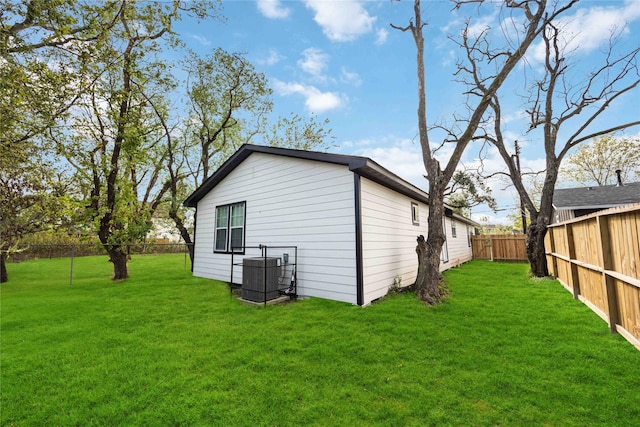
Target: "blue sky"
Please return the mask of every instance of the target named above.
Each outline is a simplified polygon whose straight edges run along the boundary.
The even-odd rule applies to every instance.
[[[427,189],[417,136],[416,49],[411,35],[391,28],[390,24],[406,26],[413,15],[413,2],[325,0],[321,1],[224,1],[223,8],[224,22],[208,22],[182,21],[177,29],[191,49],[204,54],[217,47],[245,54],[258,70],[266,75],[274,91],[274,114],[287,116],[292,112],[329,119],[336,145],[332,152],[367,156],[421,188]],[[448,37],[457,35],[463,21],[469,17],[474,29],[490,27],[496,31],[507,27],[510,36],[509,18],[497,8],[480,11],[472,5],[453,12],[449,1],[424,1],[422,5],[423,16],[428,24],[424,31],[427,84],[428,123],[451,122],[454,115],[465,115],[463,89],[453,78],[457,58],[461,52]],[[619,40],[618,53],[640,45],[640,0],[618,1],[583,1],[567,14],[562,23],[565,33],[570,35],[569,48],[572,67],[569,77],[578,82],[600,61],[613,29]],[[516,69],[504,91],[503,110],[507,120],[505,131],[510,141],[518,139],[523,147],[521,164],[526,171],[544,169],[544,152],[537,133],[527,133],[523,98],[515,95],[526,95],[531,78],[540,72],[540,49],[535,45],[527,57],[529,65]],[[611,126],[640,118],[640,87],[613,105],[591,129]],[[489,182],[501,208],[508,209],[516,206],[516,195],[505,181],[495,180]],[[504,210],[495,214],[480,206],[472,210],[473,219],[485,222],[502,222],[510,211]],[[501,159],[489,148],[485,165],[487,171],[505,170]],[[479,146],[471,145],[462,160],[465,165],[476,165]],[[640,128],[625,130],[624,135],[638,135]],[[442,164],[447,158],[447,148],[440,152]],[[564,129],[567,136],[575,131],[575,126]]]

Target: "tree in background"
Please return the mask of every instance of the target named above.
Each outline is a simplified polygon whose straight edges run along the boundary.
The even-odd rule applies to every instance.
[[[188,108],[188,115],[184,128],[184,139],[187,144],[197,149],[189,151],[192,157],[188,158],[191,173],[200,182],[209,177],[213,168],[220,164],[243,143],[248,142],[262,130],[265,116],[272,110],[271,91],[266,76],[257,72],[252,64],[242,54],[229,52],[218,48],[210,55],[201,59],[192,53],[184,63],[188,74],[186,85]]]
[[[468,171],[458,170],[453,176],[451,182],[451,186],[448,192],[449,194],[446,202],[455,212],[470,219],[471,208],[484,204],[488,206],[492,211],[496,212],[497,208],[497,204],[495,200],[491,195],[492,191],[484,182],[482,178],[479,174]]]
[[[304,118],[294,114],[289,118],[281,117],[269,128],[267,116],[272,110],[271,89],[264,74],[256,72],[254,67],[242,54],[229,52],[218,48],[211,55],[201,58],[191,53],[184,63],[188,76],[185,82],[188,116],[180,123],[171,124],[167,114],[157,110],[157,117],[164,127],[167,152],[165,162],[168,190],[166,198],[167,211],[187,246],[193,263],[193,241],[188,227],[190,211],[181,204],[187,196],[200,185],[243,144],[262,137],[262,144],[302,149],[325,148],[331,131],[324,128],[328,121],[319,124],[314,117]]]
[[[615,50],[615,33],[611,38],[600,64],[593,70],[586,70],[577,64],[571,64],[572,52],[567,51],[567,42],[563,38],[562,29],[552,21],[546,21],[542,35],[544,51],[544,75],[530,84],[530,94],[526,100],[529,121],[527,133],[539,131],[539,139],[545,150],[546,164],[539,205],[535,204],[534,199],[523,183],[523,176],[513,161],[503,134],[503,121],[499,96],[488,92],[472,68],[470,74],[476,83],[475,90],[482,96],[488,96],[493,114],[491,122],[492,129],[486,127],[487,134],[483,137],[494,144],[506,164],[510,178],[528,212],[530,223],[527,229],[527,253],[531,274],[540,277],[548,276],[544,240],[551,217],[554,191],[561,163],[569,151],[583,142],[640,124],[639,120],[605,129],[594,129],[592,125],[616,99],[635,90],[640,84],[640,75],[637,64],[640,47],[633,48],[629,51],[620,53]],[[569,136],[560,138],[559,134],[566,126]],[[492,52],[486,52],[485,57],[493,57]]]
[[[0,53],[2,60],[0,71],[0,144],[4,147],[36,142],[35,137],[41,135],[62,117],[69,114],[69,110],[79,98],[93,83],[101,71],[89,66],[98,46],[102,43],[115,23],[126,1],[99,2],[78,0],[56,1],[29,0],[24,2],[0,0]]]
[[[263,135],[263,143],[270,146],[292,148],[290,149],[306,150],[327,151],[333,144],[335,137],[331,135],[332,129],[324,127],[329,125],[329,118],[322,121],[317,121],[315,116],[311,116],[306,118],[292,112],[289,117],[279,117],[269,130],[265,131]]]
[[[465,57],[458,66],[458,75],[472,75],[476,80],[472,82],[466,82],[470,87],[469,96],[478,100],[477,104],[468,106],[468,115],[466,119],[457,118],[458,129],[449,130],[440,145],[453,144],[453,150],[446,165],[443,169],[435,155],[427,125],[423,26],[427,24],[422,19],[419,0],[414,1],[414,19],[405,27],[391,26],[404,32],[410,31],[414,39],[417,50],[418,106],[417,110],[419,137],[426,174],[429,185],[429,199],[428,234],[426,239],[418,239],[417,251],[419,264],[415,287],[419,298],[429,303],[437,303],[442,297],[440,288],[441,276],[439,271],[440,257],[445,237],[442,225],[444,214],[444,199],[446,190],[455,172],[465,149],[471,141],[476,139],[476,132],[481,125],[492,100],[509,75],[524,56],[527,50],[540,34],[548,22],[570,7],[574,2],[560,6],[556,9],[547,10],[547,0],[519,2],[504,2],[502,13],[512,14],[512,19],[521,23],[518,36],[504,34],[506,46],[498,48],[495,43],[488,43],[487,30],[477,33],[471,29],[471,24],[468,20],[458,43],[463,50]],[[465,3],[477,3],[476,7],[483,7],[484,1],[461,1],[453,3],[457,9],[464,7]],[[509,46],[509,40],[518,40],[517,46]],[[483,67],[489,75],[481,75]],[[480,90],[474,90],[473,86],[478,86]]]
[[[63,225],[66,216],[73,208],[66,193],[67,188],[58,166],[52,160],[51,144],[41,136],[67,116],[80,97],[90,89],[100,72],[87,66],[96,46],[102,42],[114,23],[122,2],[64,1],[43,1],[31,0],[24,2],[0,0],[0,121],[0,200],[0,255],[2,263],[2,281],[8,279],[4,263],[21,238],[29,234]]]
[[[640,137],[618,137],[609,134],[594,138],[591,142],[582,145],[574,152],[567,156],[560,170],[560,177],[566,181],[574,181],[584,186],[595,184],[599,186],[616,184],[617,180],[616,170],[620,170],[623,182],[631,182],[640,178]]]
[[[201,17],[205,17],[211,4],[191,2],[187,11],[181,9],[182,1],[163,3],[124,3],[108,36],[97,48],[92,59],[92,66],[103,72],[89,92],[78,100],[64,128],[51,131],[48,136],[57,142],[57,151],[75,168],[75,176],[82,187],[86,202],[86,217],[92,224],[114,267],[113,280],[127,279],[128,244],[142,241],[151,227],[151,217],[169,188],[168,180],[163,176],[167,151],[164,138],[169,130],[158,120],[158,111],[168,111],[167,93],[172,91],[174,86],[167,63],[160,59],[160,54],[172,46],[179,46],[180,42],[172,31],[173,23],[184,13],[192,12]]]
[[[0,174],[7,185],[6,198],[12,206],[33,206],[30,210],[35,213],[38,207],[34,194],[46,195],[54,192],[53,183],[42,179],[55,171],[44,171],[48,158],[62,160],[72,172],[73,184],[66,187],[68,207],[56,210],[94,229],[114,266],[113,279],[127,278],[127,244],[142,241],[151,225],[150,218],[163,203],[187,243],[192,242],[186,225],[188,213],[181,203],[194,188],[199,185],[242,144],[262,136],[262,143],[306,149],[325,147],[331,131],[324,122],[298,116],[282,117],[269,126],[267,116],[272,107],[271,92],[266,79],[242,55],[215,49],[210,56],[201,58],[191,54],[186,62],[189,78],[186,84],[187,118],[177,113],[176,100],[171,98],[179,87],[165,54],[182,44],[173,30],[175,21],[186,13],[201,18],[213,16],[217,10],[215,1],[130,2],[126,0],[103,2],[80,0],[17,3],[0,0],[0,51],[4,65],[0,70],[0,156],[15,163],[26,157],[30,159],[7,169],[8,161],[0,161]],[[2,218],[25,219],[30,227],[6,221],[1,225],[11,229],[12,236],[24,235],[23,230],[40,231],[33,220],[40,217],[41,225],[52,222],[43,215],[27,216],[25,208],[21,216],[7,209]],[[23,157],[22,153],[28,151],[38,155]],[[79,202],[83,209],[73,211]]]
[[[41,174],[37,177],[28,170],[35,165],[29,163],[29,158],[35,154],[26,150],[21,153],[25,158],[6,157],[4,152],[0,151],[0,161],[3,165],[0,171],[0,229],[0,283],[8,281],[8,276],[5,263],[9,255],[17,249],[16,245],[22,236],[39,231],[49,222],[52,213],[51,202],[52,198],[47,194],[46,182],[43,178],[42,172],[46,172],[49,168],[43,168]],[[11,154],[16,155],[17,149]]]

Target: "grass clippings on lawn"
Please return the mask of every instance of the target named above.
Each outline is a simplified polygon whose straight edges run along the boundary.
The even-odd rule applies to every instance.
[[[69,260],[42,260],[9,265],[10,282],[1,285],[1,425],[267,425],[271,426],[330,425],[438,425],[563,425],[636,425],[640,417],[640,353],[621,337],[609,334],[607,325],[554,281],[529,280],[526,265],[475,261],[446,273],[451,297],[437,308],[423,305],[411,294],[399,294],[364,308],[317,298],[284,305],[257,307],[245,305],[233,298],[224,283],[191,277],[181,255],[135,256],[130,265],[131,279],[117,284],[109,280],[110,266],[102,256],[75,259],[73,286],[68,283]]]

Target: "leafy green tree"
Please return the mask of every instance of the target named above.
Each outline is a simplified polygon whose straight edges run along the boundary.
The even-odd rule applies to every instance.
[[[491,195],[492,191],[483,181],[481,176],[468,171],[458,170],[452,177],[448,198],[445,202],[456,212],[464,216],[469,217],[471,208],[485,203],[489,208],[495,212],[497,208],[497,204],[495,200]]]
[[[291,113],[290,117],[279,117],[269,131],[265,132],[264,141],[266,145],[277,147],[284,147],[302,150],[314,150],[325,151],[332,147],[335,138],[331,135],[332,129],[324,127],[329,125],[329,120],[317,121],[316,117],[312,116],[305,118],[295,113]]]
[[[64,183],[59,181],[54,166],[41,158],[31,145],[24,144],[16,146],[10,151],[6,150],[6,146],[0,146],[0,201],[0,268],[0,283],[8,281],[8,276],[6,268],[6,261],[11,254],[19,250],[18,245],[22,238],[30,234],[49,229],[57,225],[64,225],[66,211],[67,207]]]
[[[60,120],[69,115],[72,107],[94,82],[100,71],[87,66],[95,50],[110,30],[121,5],[119,2],[99,2],[75,0],[29,0],[22,2],[0,0],[0,175],[2,182],[2,223],[0,230],[3,262],[10,247],[14,247],[23,236],[52,226],[65,219],[60,215],[52,215],[51,205],[55,200],[56,212],[69,212],[71,204],[61,205],[69,197],[56,195],[59,188],[59,174],[48,159],[51,155],[50,144],[41,136]]]
[[[76,102],[73,115],[68,118],[63,129],[49,132],[49,136],[57,142],[58,151],[75,169],[77,179],[81,184],[87,201],[86,210],[87,220],[91,222],[114,267],[113,280],[127,279],[128,244],[142,241],[151,227],[151,216],[170,187],[164,175],[164,165],[168,149],[165,144],[166,133],[170,132],[158,118],[169,110],[166,93],[173,91],[174,85],[167,63],[160,59],[163,52],[172,47],[180,45],[180,41],[173,32],[173,24],[185,12],[181,1],[134,3],[124,2],[106,39],[98,47],[90,65],[103,72],[89,91]],[[188,2],[189,11],[204,17],[212,5],[206,2]]]
[[[33,139],[55,124],[58,119],[67,114],[77,100],[95,80],[101,71],[89,66],[98,46],[102,43],[116,21],[125,1],[100,2],[76,0],[30,0],[23,2],[0,0],[0,54],[2,62],[0,69],[0,145],[35,143]]]
[[[272,91],[265,76],[257,72],[254,67],[242,54],[229,52],[217,47],[211,55],[201,58],[192,53],[184,63],[188,76],[186,83],[189,113],[185,128],[185,137],[191,145],[196,145],[197,149],[191,152],[198,157],[192,159],[193,168],[192,173],[200,179],[205,180],[211,173],[211,168],[221,163],[242,144],[249,141],[262,130],[265,116],[272,110]]]
[[[616,170],[620,170],[623,182],[633,181],[640,178],[640,137],[619,137],[609,134],[593,138],[591,142],[580,146],[577,151],[567,156],[560,170],[560,175],[563,180],[574,181],[585,186],[595,184],[599,186],[616,184],[617,180]]]
[[[265,117],[272,109],[271,90],[264,75],[257,72],[252,64],[241,54],[228,52],[219,48],[206,57],[200,57],[191,52],[183,63],[188,76],[185,82],[188,114],[183,123],[171,123],[167,110],[155,109],[157,118],[165,130],[166,156],[163,160],[166,173],[167,196],[164,201],[167,205],[167,211],[188,248],[193,262],[193,246],[188,224],[190,211],[181,204],[185,198],[197,187],[244,142],[249,142],[261,129]],[[176,128],[175,137],[170,129]]]
[[[264,75],[257,72],[252,64],[241,54],[228,52],[222,49],[215,49],[211,55],[201,58],[191,53],[185,63],[188,76],[185,82],[189,114],[175,138],[167,131],[166,136],[168,150],[166,161],[169,187],[167,199],[169,215],[189,249],[192,262],[194,257],[192,241],[188,226],[190,211],[181,204],[185,198],[208,178],[242,144],[261,138],[261,142],[270,145],[302,149],[327,148],[326,141],[331,139],[331,130],[324,127],[329,121],[317,122],[314,117],[307,119],[293,113],[290,118],[280,118],[269,128],[268,115],[272,111],[271,89]],[[171,127],[167,115],[157,114],[167,130]]]

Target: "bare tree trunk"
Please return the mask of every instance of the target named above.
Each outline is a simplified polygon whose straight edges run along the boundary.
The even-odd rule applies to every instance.
[[[426,174],[429,184],[429,207],[428,234],[426,242],[418,242],[419,269],[416,284],[416,291],[421,299],[433,304],[438,302],[442,295],[440,290],[441,276],[439,272],[440,256],[445,237],[443,228],[444,206],[444,197],[445,191],[461,159],[465,148],[473,138],[493,98],[543,28],[539,25],[545,16],[546,0],[540,0],[536,2],[507,2],[505,7],[522,10],[527,20],[526,31],[519,46],[513,51],[501,52],[505,59],[490,79],[485,76],[481,78],[483,89],[478,103],[474,108],[470,108],[470,114],[466,128],[452,138],[455,146],[446,166],[443,170],[433,154],[429,139],[426,111],[425,68],[423,26],[427,24],[422,21],[420,4],[420,0],[414,0],[414,19],[405,27],[391,26],[402,31],[410,31],[413,36],[416,46],[417,77],[418,85],[418,123],[419,137]],[[471,42],[465,29],[460,46],[466,49],[467,55],[473,66],[465,71],[477,70],[476,56],[484,48],[478,48],[477,40]],[[461,72],[465,67],[458,67]]]
[[[128,255],[124,247],[119,245],[115,246],[111,245],[107,247],[107,251],[110,257],[109,261],[113,264],[114,270],[113,280],[123,280],[128,278],[128,269],[127,267]]]
[[[5,252],[1,252],[3,253],[0,253],[0,283],[3,283],[8,281],[8,276],[6,266],[6,260],[7,256]]]
[[[530,266],[530,272],[533,276],[540,277],[545,277],[549,275],[547,262],[545,252],[544,240],[547,232],[547,225],[542,222],[544,221],[538,221],[530,225],[527,231],[527,243],[526,247],[527,251],[527,256]]]
[[[426,241],[422,235],[418,237],[416,251],[418,255],[418,272],[415,285],[417,296],[422,300],[430,304],[437,304],[446,296],[442,291],[442,276],[439,270],[441,253],[445,239],[443,227],[444,205],[441,198],[432,199],[432,203],[429,207],[428,228],[428,238]]]
[[[547,261],[545,251],[545,237],[547,232],[547,228],[550,223],[553,209],[553,196],[558,174],[560,161],[551,154],[547,154],[547,167],[545,180],[540,201],[540,208],[537,210],[532,210],[530,215],[531,223],[527,231],[527,257],[530,264],[530,274],[536,277],[545,277],[549,275]]]
[[[433,249],[428,244],[423,235],[417,237],[417,243],[416,251],[418,258],[418,271],[415,286],[418,297],[422,300],[430,304],[436,304],[441,298],[440,289],[438,285],[441,281],[442,277],[439,271],[439,257]]]

